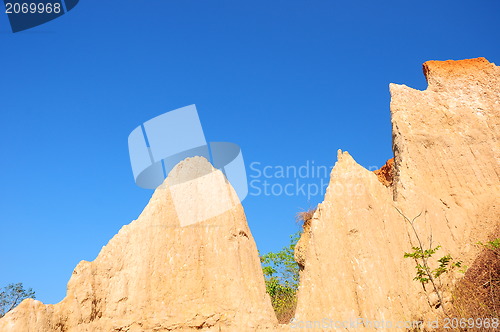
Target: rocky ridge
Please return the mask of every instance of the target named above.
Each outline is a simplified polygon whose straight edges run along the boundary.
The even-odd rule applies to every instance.
[[[257,249],[247,224],[242,206],[224,176],[201,157],[184,160],[172,171],[164,186],[156,190],[147,206],[137,220],[123,227],[101,251],[95,261],[78,263],[68,284],[66,299],[55,305],[46,305],[34,300],[26,300],[0,320],[0,331],[185,331],[196,330],[233,331],[288,330],[303,322],[352,322],[371,331],[374,321],[391,322],[437,318],[450,300],[450,290],[461,275],[457,270],[447,273],[441,282],[442,304],[429,286],[425,290],[414,280],[415,262],[402,257],[417,243],[416,234],[428,245],[440,245],[439,257],[448,253],[469,265],[478,254],[477,241],[484,241],[499,225],[500,168],[500,68],[482,58],[456,61],[428,61],[423,66],[429,88],[422,92],[403,85],[390,84],[394,160],[374,173],[360,166],[347,152],[338,151],[338,161],[333,169],[324,201],[317,208],[296,248],[296,256],[301,265],[301,277],[295,321],[287,327],[278,325],[265,289]],[[232,202],[229,210],[204,221],[181,227],[173,196],[183,202],[182,209],[201,213],[220,201]],[[415,218],[415,233],[398,210],[410,219]],[[180,191],[172,189],[177,183],[187,183]]]

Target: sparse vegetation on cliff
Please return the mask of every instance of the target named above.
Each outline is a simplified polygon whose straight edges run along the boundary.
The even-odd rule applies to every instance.
[[[436,281],[440,278],[441,275],[448,272],[451,267],[461,267],[462,261],[457,261],[453,262],[453,258],[448,254],[437,260],[438,265],[436,268],[432,269],[429,261],[433,256],[441,247],[440,245],[433,248],[432,241],[432,232],[429,238],[429,245],[428,249],[424,249],[424,245],[416,229],[414,224],[417,218],[421,217],[421,213],[419,214],[411,220],[404,215],[400,210],[396,208],[397,212],[403,217],[405,221],[409,223],[417,240],[417,245],[412,247],[413,252],[405,252],[403,257],[415,259],[416,265],[416,277],[413,279],[420,282],[425,290],[426,284],[430,282],[439,300],[437,304],[432,304],[429,299],[429,305],[442,308],[443,312],[446,312],[442,295],[440,290]]]
[[[3,289],[0,293],[0,318],[4,316],[7,313],[14,308],[19,304],[26,298],[31,298],[35,299],[35,292],[30,288],[25,290],[22,283],[17,283],[15,284],[10,284],[3,288]]]
[[[270,295],[273,308],[280,323],[289,323],[294,316],[297,302],[297,293],[299,282],[299,264],[295,261],[294,254],[295,248],[302,233],[302,230],[290,236],[290,244],[276,253],[270,252],[260,257],[264,274],[267,293]],[[310,222],[316,209],[312,209],[297,213],[296,217],[296,221],[304,226]]]
[[[482,251],[467,270],[463,278],[457,282],[452,293],[452,305],[449,310],[450,316],[459,318],[472,319],[475,321],[479,321],[485,318],[494,319],[500,319],[500,239],[498,237],[484,244],[480,242],[476,244],[482,247]],[[481,326],[477,331],[488,331],[492,330],[486,326]]]
[[[431,279],[435,279],[440,277],[444,273],[448,272],[450,266],[460,267],[462,262],[458,261],[452,263],[453,258],[449,254],[444,256],[436,261],[440,264],[436,269],[431,269],[427,264],[428,260],[442,247],[438,245],[437,247],[424,250],[419,247],[412,247],[413,251],[409,253],[405,252],[404,255],[405,258],[413,258],[417,263],[416,268],[417,270],[415,280],[420,282],[424,285],[428,283]]]
[[[271,252],[261,256],[261,262],[265,279],[266,289],[271,298],[271,302],[279,322],[282,323],[288,323],[294,316],[296,305],[296,293],[298,288],[299,278],[299,268],[294,259],[294,252],[295,246],[300,236],[300,231],[290,236],[290,244],[277,253]]]

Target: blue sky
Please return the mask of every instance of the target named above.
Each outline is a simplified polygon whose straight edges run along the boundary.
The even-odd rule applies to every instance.
[[[80,260],[93,260],[104,245],[123,226],[136,218],[149,200],[151,192],[135,186],[128,156],[127,136],[136,126],[162,113],[196,103],[207,140],[233,142],[241,146],[247,167],[253,162],[274,166],[300,166],[314,161],[315,165],[334,165],[337,149],[348,150],[362,166],[380,166],[392,156],[388,84],[394,82],[425,90],[426,85],[421,66],[424,61],[483,57],[500,64],[500,2],[495,0],[471,2],[461,1],[277,1],[193,1],[189,0],[83,1],[67,14],[42,26],[15,34],[11,33],[6,15],[0,13],[1,72],[0,79],[2,129],[0,133],[0,168],[3,179],[0,189],[0,287],[13,282],[22,282],[36,291],[38,299],[48,304],[62,300],[72,270]],[[320,202],[323,197],[250,195],[244,202],[247,218],[260,251],[277,250],[287,244],[289,235],[298,230],[294,217],[296,213]],[[269,179],[277,183],[287,183],[296,179]],[[309,183],[319,183],[319,178],[303,180]]]

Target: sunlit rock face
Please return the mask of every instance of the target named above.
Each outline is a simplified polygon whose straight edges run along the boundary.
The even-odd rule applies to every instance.
[[[430,284],[425,292],[420,284],[414,280],[416,262],[402,256],[418,243],[414,232],[395,208],[411,219],[422,213],[415,221],[416,231],[427,249],[432,239],[432,246],[442,245],[435,258],[449,254],[469,265],[477,254],[476,242],[485,240],[499,223],[500,171],[500,68],[482,58],[457,61],[429,61],[423,65],[428,84],[426,91],[419,91],[403,85],[390,84],[393,137],[394,165],[390,162],[375,174],[358,165],[350,155],[339,151],[338,161],[333,170],[324,202],[320,205],[310,224],[306,241],[300,241],[298,247],[305,265],[301,277],[296,320],[300,322],[321,320],[346,321],[355,320],[358,327],[370,327],[375,320],[394,322],[438,317],[442,310]],[[450,299],[449,292],[453,283],[461,274],[457,272],[450,272],[441,279],[444,307]],[[388,164],[392,168],[391,177],[387,176]]]
[[[101,251],[94,262],[81,261],[76,268],[68,284],[66,299],[55,305],[43,305],[40,301],[27,300],[0,321],[0,331],[107,331],[122,331],[217,330],[223,328],[236,331],[243,326],[251,330],[275,326],[276,319],[267,294],[256,246],[237,196],[220,171],[215,171],[205,158],[195,157],[183,161],[172,170],[164,185],[157,189],[139,218],[121,229]],[[184,214],[176,213],[180,209],[185,209]]]
[[[435,258],[450,254],[469,266],[478,253],[477,241],[484,241],[499,223],[500,171],[500,68],[482,58],[457,61],[428,61],[423,66],[429,86],[424,92],[401,85],[390,85],[394,159],[374,173],[360,166],[347,152],[338,151],[338,160],[332,171],[324,202],[319,205],[297,246],[295,255],[301,266],[301,281],[295,320],[287,326],[278,325],[267,294],[256,247],[237,196],[222,174],[201,157],[189,158],[176,166],[162,186],[157,189],[139,218],[121,229],[101,251],[95,261],[78,263],[68,284],[66,299],[55,305],[45,305],[38,301],[26,300],[0,320],[0,332],[61,331],[227,331],[296,330],[301,327],[311,327],[315,330],[392,327],[397,329],[400,321],[435,319],[450,300],[449,291],[461,274],[453,269],[440,280],[441,303],[429,285],[425,290],[415,280],[415,261],[402,256],[417,244],[417,234],[426,247],[442,246]],[[415,219],[415,232],[400,213],[411,219]]]

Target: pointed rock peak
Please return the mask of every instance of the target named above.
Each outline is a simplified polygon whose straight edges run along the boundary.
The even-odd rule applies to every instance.
[[[233,209],[241,204],[240,200],[233,188],[227,180],[223,172],[213,167],[209,161],[203,157],[195,156],[197,157],[187,158],[176,165],[170,172],[163,185],[158,188],[158,197],[154,196],[155,204],[164,205],[163,193],[163,189],[168,188],[169,198],[174,208],[181,227],[192,225],[211,219]]]
[[[334,166],[332,170],[332,175],[335,171],[335,173],[343,173],[355,170],[360,171],[360,170],[365,171],[367,171],[364,167],[358,164],[354,159],[347,151],[342,151],[340,148],[337,152],[337,161]]]
[[[199,156],[194,156],[196,157],[187,158],[180,162],[169,172],[166,182],[171,186],[196,179],[212,173],[215,169],[212,165],[206,158]]]
[[[348,152],[346,151],[344,152],[340,149],[338,149],[337,153],[337,157],[338,161],[340,161],[343,155],[344,154],[348,154]]]
[[[26,300],[0,320],[0,332],[39,331],[51,332],[70,331],[93,331],[97,332],[120,331],[232,331],[244,326],[254,331],[268,329],[276,326],[276,318],[266,291],[257,249],[241,206],[236,195],[220,170],[215,169],[204,157],[187,158],[173,168],[163,187],[156,190],[152,199],[139,218],[123,228],[101,251],[93,262],[82,261],[75,269],[68,284],[66,298],[56,305],[45,305],[35,300]]]
[[[340,149],[338,149],[337,154],[337,161],[335,165],[336,168],[338,164],[339,165],[346,164],[354,162],[355,163],[354,159],[352,157],[347,151],[343,151]]]

